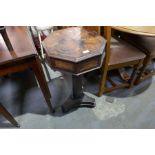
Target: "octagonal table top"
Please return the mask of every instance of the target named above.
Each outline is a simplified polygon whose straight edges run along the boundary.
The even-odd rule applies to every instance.
[[[72,27],[70,28],[64,29],[55,31],[48,36],[42,43],[48,57],[50,57],[63,60],[74,62],[78,62],[95,56],[100,55],[104,52],[104,50],[106,43],[105,39],[99,35],[95,32],[86,31],[86,30],[81,27]]]

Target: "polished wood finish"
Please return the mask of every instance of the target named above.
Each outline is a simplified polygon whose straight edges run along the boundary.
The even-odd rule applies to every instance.
[[[10,26],[12,27],[6,27],[6,31],[9,39],[12,45],[14,50],[13,51],[9,51],[6,46],[4,41],[1,36],[0,39],[0,76],[8,75],[9,74],[22,71],[27,69],[31,69],[35,74],[39,83],[44,96],[47,103],[50,111],[52,111],[51,100],[50,102],[51,96],[51,95],[47,84],[45,78],[38,55],[34,46],[31,36],[27,27],[23,27],[15,26],[16,27]]]
[[[101,26],[79,26],[87,30],[88,31],[94,31],[98,33],[99,35],[101,32]],[[58,26],[58,29],[63,29],[71,27],[76,27],[74,26]]]
[[[105,26],[104,29],[104,36],[107,40],[106,52],[106,56],[103,64],[101,77],[99,89],[99,95],[100,97],[103,93],[114,90],[117,88],[128,87],[132,87],[135,79],[135,76],[137,72],[139,67],[142,63],[145,57],[145,54],[144,54],[139,50],[133,46],[126,42],[116,37],[111,37],[111,27],[109,26]],[[113,82],[112,81],[108,76],[108,72],[109,70],[118,69],[123,67],[127,67],[128,66],[134,66],[134,68],[129,81],[124,83],[125,84],[117,84]],[[111,84],[113,86],[110,88],[106,88],[105,84],[106,82],[107,79]]]
[[[0,26],[0,32],[2,36],[9,51],[13,51],[13,48],[7,34],[6,30],[4,26]]]
[[[13,117],[6,109],[0,102],[0,115],[2,115],[10,122],[15,126],[17,127],[21,127],[19,125]]]
[[[139,35],[150,36],[155,36],[155,26],[112,26],[113,29],[128,33]]]
[[[143,63],[143,65],[140,70],[140,73],[139,73],[135,82],[136,85],[145,79],[152,76],[153,75],[155,75],[155,70],[150,72],[151,73],[147,73],[147,75],[143,75],[144,71],[147,66],[151,61],[153,59],[155,59],[155,26],[139,26],[135,27],[124,27],[120,29],[116,28],[119,32],[118,35],[123,39],[127,41],[133,45],[146,54],[146,57]],[[125,29],[126,31],[123,30]]]
[[[98,33],[99,34],[101,34],[101,27],[99,26],[84,26],[82,27],[88,31],[94,31]]]
[[[106,42],[104,38],[100,36],[97,32],[93,31],[88,31],[81,27],[70,27],[72,28],[67,28],[60,30],[54,32],[46,38],[43,42],[43,46],[47,54],[47,59],[51,67],[62,70],[63,71],[67,71],[71,73],[72,74],[73,90],[72,97],[69,102],[64,103],[62,106],[62,110],[63,112],[67,112],[75,108],[82,107],[87,107],[92,108],[96,105],[94,104],[95,100],[94,99],[87,97],[85,101],[83,101],[84,93],[83,94],[82,83],[82,74],[98,68],[102,65],[102,63],[104,55],[104,51],[106,44]]]
[[[87,31],[81,27],[70,27],[72,28],[68,28],[56,31],[49,35],[43,42],[43,46],[46,52],[48,61],[54,69],[55,68],[65,70],[74,74],[81,74],[84,72],[98,68],[101,66],[104,54],[105,42],[104,38],[99,35],[95,32],[91,31]]]

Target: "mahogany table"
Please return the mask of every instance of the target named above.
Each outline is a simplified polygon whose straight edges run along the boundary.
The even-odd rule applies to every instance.
[[[155,37],[155,26],[113,26],[112,28],[116,30],[117,30],[127,33],[138,35],[144,37],[148,37],[152,40],[151,38],[151,37]],[[153,57],[148,54],[143,64],[143,68],[142,66],[141,71],[137,78],[135,82],[135,84],[137,84],[141,81],[155,74],[155,73],[154,71],[149,72],[151,73],[148,73],[142,77],[142,73],[144,72],[145,68]],[[146,49],[147,49],[147,44],[145,45],[143,45],[142,41],[141,43],[136,42],[139,40],[136,41],[136,39],[132,41],[132,36],[131,38],[129,37],[128,39],[131,39],[131,43],[135,45],[133,46],[137,46],[137,47],[142,49],[144,47],[145,50],[147,51]],[[149,48],[150,44],[148,44],[148,51],[152,51],[152,47],[150,47]],[[153,41],[152,41],[152,43],[150,42],[152,45]],[[145,47],[146,45],[146,48]]]
[[[63,112],[67,112],[74,109],[81,107],[89,107],[91,108],[95,106],[95,100],[85,95],[84,95],[82,87],[82,74],[86,73],[99,68],[101,67],[104,56],[104,51],[106,43],[105,39],[99,35],[95,32],[89,32],[84,29],[81,27],[73,27],[64,29],[56,31],[55,31],[48,36],[43,42],[43,46],[45,50],[46,54],[47,61],[50,65],[53,68],[58,69],[62,71],[66,71],[72,74],[73,91],[72,95],[62,106],[62,108]]]
[[[155,26],[112,26],[112,28],[120,31],[139,35],[151,36],[155,36]]]

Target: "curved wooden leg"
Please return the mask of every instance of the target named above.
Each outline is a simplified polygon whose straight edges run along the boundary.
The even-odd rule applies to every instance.
[[[35,60],[33,64],[32,68],[39,83],[41,89],[44,96],[50,112],[53,112],[53,110],[51,102],[51,94],[47,83],[45,77],[41,64],[41,63],[37,55],[35,58]]]
[[[1,114],[10,122],[15,126],[17,127],[21,127],[19,125],[13,117],[5,108],[1,103],[0,106],[0,114]]]

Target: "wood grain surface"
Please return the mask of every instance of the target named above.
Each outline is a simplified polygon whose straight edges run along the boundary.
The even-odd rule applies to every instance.
[[[112,28],[117,30],[129,33],[140,35],[151,36],[155,36],[155,26],[112,26]]]
[[[48,56],[53,58],[62,59],[74,62],[78,62],[92,57],[94,56],[101,55],[103,52],[105,45],[106,42],[104,38],[97,34],[97,32],[93,31],[87,31],[81,27],[70,27],[72,28],[68,28],[56,31],[50,34],[43,42],[43,46]]]

